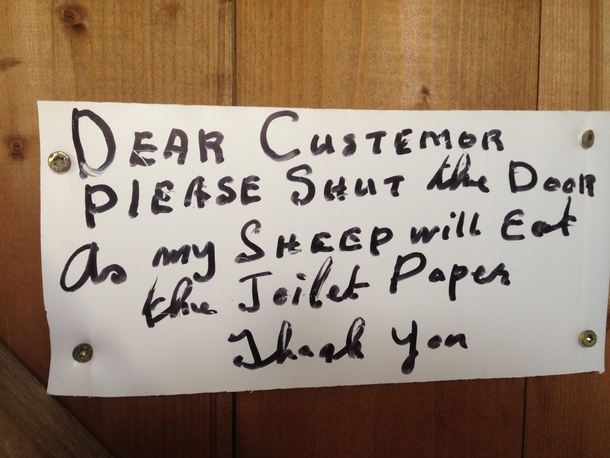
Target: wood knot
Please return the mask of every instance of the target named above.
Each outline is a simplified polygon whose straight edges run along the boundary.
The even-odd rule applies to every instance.
[[[61,20],[67,25],[74,26],[82,23],[82,18],[80,14],[76,9],[72,8],[66,8],[61,11]]]
[[[10,156],[16,159],[20,159],[23,158],[24,147],[22,141],[18,140],[12,140],[14,141],[10,141],[8,147]]]
[[[23,146],[21,142],[16,140],[10,143],[10,150],[11,154],[22,154],[23,150]]]
[[[62,22],[66,25],[71,27],[75,32],[80,33],[85,32],[87,28],[84,22],[83,24],[83,19],[86,15],[82,8],[78,8],[75,6],[60,8],[60,17]]]
[[[413,108],[417,110],[425,110],[429,108],[429,100],[431,91],[428,85],[424,83],[419,89],[415,88],[414,92],[416,100],[415,106]]]
[[[0,61],[0,71],[5,71],[16,66],[20,65],[22,62],[19,60],[15,58],[11,57],[6,57],[8,58],[1,58]]]

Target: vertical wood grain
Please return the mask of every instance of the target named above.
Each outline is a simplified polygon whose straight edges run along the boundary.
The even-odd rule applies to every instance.
[[[433,1],[419,2],[403,0],[403,109],[484,110],[533,110],[536,106],[536,81],[538,68],[539,25],[540,13],[538,3],[529,0],[467,1]]]
[[[583,0],[556,1],[542,0],[540,65],[539,110],[610,110],[610,1],[604,0],[587,1]],[[534,378],[528,380],[525,438],[525,457],[536,457],[609,456],[610,447],[610,373],[606,372],[602,375],[596,373]],[[610,334],[606,327],[606,367],[608,366],[610,347]],[[597,135],[608,135],[604,132]]]
[[[263,456],[318,457],[399,457],[459,457],[488,456],[521,457],[523,417],[523,380],[473,380],[465,381],[284,390],[237,394],[237,451],[239,457],[259,457]]]
[[[0,3],[0,150],[2,156],[0,177],[0,339],[39,380],[46,381],[50,355],[48,330],[42,296],[40,261],[40,226],[39,144],[36,100],[65,100],[228,105],[233,102],[233,6],[229,0],[188,1],[157,0],[109,1],[6,0]],[[231,394],[112,399],[62,397],[61,401],[115,456],[231,456]]]
[[[574,0],[558,1],[542,0],[539,103],[538,110],[610,110],[610,45],[609,16],[610,6],[608,0]]]
[[[241,0],[236,5],[236,101],[240,105],[383,109],[536,109],[540,10],[538,2],[522,1],[323,1],[267,1]],[[237,452],[240,457],[281,456],[522,456],[525,381],[515,379],[289,390],[237,394]]]
[[[52,60],[49,39],[51,27],[48,22],[50,5],[32,2],[31,8],[24,2],[2,2],[0,8],[0,40],[2,44],[0,62],[0,150],[2,154],[2,166],[0,170],[0,233],[1,237],[0,266],[0,338],[38,379],[44,381],[48,374],[49,360],[49,334],[43,305],[40,262],[40,247],[38,133],[36,99],[48,97],[52,90],[52,81],[49,75]]]

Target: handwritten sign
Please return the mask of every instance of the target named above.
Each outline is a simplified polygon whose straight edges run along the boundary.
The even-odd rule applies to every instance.
[[[44,293],[53,346],[48,392],[65,395],[126,396],[541,375],[604,370],[604,337],[610,263],[610,113],[558,112],[410,112],[183,106],[74,102],[39,102],[41,149],[41,238]],[[72,168],[61,175],[47,167],[48,155],[58,150],[71,156]],[[93,346],[93,358],[85,364],[74,361],[71,351],[82,342]],[[598,333],[598,345],[587,349],[579,344],[579,334],[588,328]],[[580,137],[589,128],[596,133],[594,147],[584,149]]]

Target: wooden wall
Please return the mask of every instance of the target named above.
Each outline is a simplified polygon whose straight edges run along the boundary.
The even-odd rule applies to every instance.
[[[129,0],[0,0],[0,339],[43,384],[48,374],[50,347],[41,285],[39,215],[39,146],[36,100],[64,100],[333,108],[400,109],[610,110],[610,0]],[[599,457],[610,455],[610,376],[606,373],[534,378],[291,390],[246,393],[111,399],[63,397],[59,400],[115,456],[220,456],[259,457],[290,456],[453,456]]]

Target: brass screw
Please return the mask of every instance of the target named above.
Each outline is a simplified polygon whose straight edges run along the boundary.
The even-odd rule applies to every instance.
[[[595,137],[594,132],[591,130],[587,130],[582,136],[582,143],[584,148],[587,149],[592,147],[594,143]]]
[[[591,330],[586,330],[581,333],[579,339],[580,339],[580,343],[585,347],[594,347],[597,342],[597,336],[595,332]]]
[[[93,351],[92,347],[88,344],[83,343],[76,346],[73,351],[73,358],[78,362],[83,363],[87,362],[92,359]]]
[[[65,173],[70,169],[71,163],[70,157],[65,153],[61,151],[56,151],[51,154],[48,159],[48,164],[50,168],[54,171],[58,173]]]

